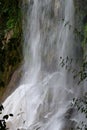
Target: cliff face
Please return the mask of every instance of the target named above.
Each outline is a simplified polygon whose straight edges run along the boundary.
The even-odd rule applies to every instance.
[[[86,49],[85,51],[84,47],[85,49],[87,46],[87,5],[86,7],[87,3],[87,0],[74,0],[75,10],[75,27],[76,31],[75,29],[76,38],[77,36],[80,43],[81,43],[83,48],[85,54]]]
[[[75,15],[76,27],[80,28],[81,29],[84,25],[85,24],[87,23],[87,5],[86,7],[87,3],[87,0],[81,1],[83,0],[74,0],[75,10]]]
[[[16,81],[18,74],[21,78],[20,74],[22,72],[18,71],[19,73],[15,72],[20,65],[23,57],[22,56],[21,33],[22,35],[22,23],[21,4],[21,0],[0,0],[0,98],[1,98],[4,92],[8,90],[11,91],[11,89],[14,90],[13,87],[15,83],[12,79],[13,79]],[[82,45],[84,55],[85,54],[87,53],[87,48],[86,50],[87,44],[87,5],[87,0],[74,0],[75,10],[75,33],[77,42],[81,44],[79,45]],[[26,6],[26,10],[27,8],[27,2],[26,0],[22,2],[24,2]],[[15,71],[14,78],[11,79],[11,77]],[[8,84],[10,84],[10,88],[9,86]],[[10,90],[8,89],[9,87],[10,89]],[[10,81],[11,80],[11,83]]]
[[[20,4],[21,4],[20,2],[22,1],[14,0],[1,0],[0,3],[0,98],[1,98],[3,94],[6,89],[6,87],[11,79],[11,77],[16,69],[20,66],[22,59],[22,49],[21,40],[22,28],[22,24],[21,19],[22,19]]]

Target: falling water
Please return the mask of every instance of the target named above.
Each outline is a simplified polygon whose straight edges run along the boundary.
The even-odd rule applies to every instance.
[[[21,82],[19,86],[16,90],[16,91],[11,94],[12,95],[8,97],[4,103],[5,110],[4,114],[7,113],[13,113],[14,117],[12,117],[8,120],[7,124],[10,129],[11,130],[15,130],[19,129],[26,130],[60,130],[67,129],[67,130],[73,127],[71,120],[70,122],[70,118],[72,115],[72,110],[70,107],[71,101],[72,99],[78,91],[73,86],[75,85],[72,76],[72,74],[68,72],[64,68],[60,66],[60,57],[64,58],[68,57],[73,58],[76,56],[76,51],[73,31],[74,29],[74,9],[73,0],[29,0],[25,1],[25,0],[23,2],[23,6],[22,10],[24,14],[23,24],[24,44],[23,48],[24,60],[23,72],[24,72]],[[74,62],[72,66],[75,66]]]

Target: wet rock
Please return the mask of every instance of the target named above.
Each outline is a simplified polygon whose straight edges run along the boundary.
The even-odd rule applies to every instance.
[[[4,93],[1,99],[1,101],[4,101],[13,91],[17,88],[19,83],[22,76],[22,68],[18,68],[13,74],[11,79],[9,83],[5,89]]]

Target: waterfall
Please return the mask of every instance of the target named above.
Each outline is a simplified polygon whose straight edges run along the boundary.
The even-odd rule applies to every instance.
[[[76,54],[76,48],[74,36],[73,31],[74,33],[74,7],[73,0],[24,0],[23,5],[22,12],[24,13],[23,26],[24,43],[23,48],[24,59],[23,74],[19,87],[7,98],[3,104],[5,109],[4,114],[12,113],[14,116],[9,118],[7,124],[9,129],[12,130],[58,130],[69,129],[74,126],[70,119],[72,115],[72,110],[70,105],[73,97],[79,92],[77,88],[73,87],[75,85],[72,74],[65,69],[60,65],[60,57],[64,58],[68,57],[75,58]],[[74,68],[76,63],[73,63]]]

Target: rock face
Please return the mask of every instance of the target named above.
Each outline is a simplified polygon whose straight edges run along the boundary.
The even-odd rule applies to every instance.
[[[16,70],[18,67],[22,59],[21,36],[21,25],[20,23],[17,23],[16,28],[17,26],[18,30],[14,29],[14,22],[12,22],[15,18],[11,16],[13,14],[10,14],[4,10],[3,12],[2,7],[4,7],[4,4],[5,0],[1,0],[0,10],[1,8],[0,17],[0,51],[0,98],[1,98],[5,90],[6,95],[4,94],[3,100],[15,89],[16,83],[19,79],[21,71],[21,69]],[[76,39],[78,43],[81,43],[83,41],[84,37],[84,25],[87,24],[87,6],[84,5],[87,5],[87,0],[74,0],[75,8],[75,29]],[[18,10],[18,14],[14,14],[17,15],[21,14],[20,13],[20,9],[18,0],[13,0],[13,2],[12,6],[14,6],[16,13]],[[59,5],[57,2],[57,0],[55,0],[55,15],[57,15],[57,9]],[[9,17],[10,15],[10,19],[8,20],[6,19],[8,15]],[[7,0],[9,1],[6,3],[12,3],[11,0]],[[24,1],[27,7],[27,1],[28,0]],[[10,5],[11,4],[7,4],[7,9]],[[81,48],[82,49],[80,46],[79,52],[81,52]],[[2,88],[6,86],[8,87],[4,88]],[[6,29],[6,33],[4,32]],[[5,17],[5,22],[4,20]],[[32,2],[31,0],[30,2]],[[13,13],[15,13],[14,11]],[[20,26],[18,25],[20,24]]]
[[[87,3],[87,0],[82,0],[84,1],[80,0],[74,0],[76,14],[75,17],[75,21],[76,33],[76,37],[78,37],[78,42],[81,43],[83,50],[83,55],[87,57],[87,5],[86,7]]]
[[[21,78],[22,74],[22,68],[21,67],[19,68],[14,72],[8,85],[7,84],[7,88],[6,86],[3,94],[1,98],[2,103],[13,91],[17,88]]]
[[[83,39],[84,31],[84,25],[87,24],[87,5],[86,7],[87,3],[87,0],[81,1],[83,0],[74,0],[75,10],[75,24],[76,30],[75,31],[77,36],[78,34],[78,39],[79,37],[81,41]]]
[[[22,47],[21,40],[22,28],[21,11],[20,4],[18,0],[12,0],[14,1],[9,0],[5,1],[6,0],[1,0],[0,3],[0,100],[3,94],[5,90],[6,92],[9,85],[7,85],[9,84],[13,84],[11,83],[12,81],[15,85],[14,80],[16,80],[16,73],[18,72],[15,72],[20,65],[22,60]],[[11,79],[11,77],[15,77],[14,78]],[[10,86],[14,87],[12,86],[14,85],[10,85]],[[15,76],[13,75],[15,74]],[[11,89],[11,87],[9,88]],[[12,87],[12,91],[13,89]]]
[[[75,10],[76,12],[75,13],[77,14],[75,16],[80,21],[78,23],[79,26],[81,23],[84,22],[84,19],[87,14],[87,7],[86,4],[87,4],[87,0],[81,1],[81,0],[74,0]],[[86,20],[85,22],[87,22]],[[87,19],[86,19],[87,20]]]

